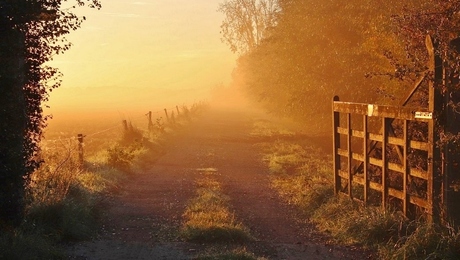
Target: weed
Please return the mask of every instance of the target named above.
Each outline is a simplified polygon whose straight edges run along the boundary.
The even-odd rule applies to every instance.
[[[407,235],[402,237],[395,243],[390,243],[380,249],[380,258],[385,259],[460,259],[460,231],[452,227],[425,223],[415,223],[416,230]]]
[[[67,195],[70,187],[76,177],[80,172],[80,171],[76,157],[76,152],[69,142],[52,150],[50,149],[46,149],[42,152],[41,157],[46,163],[44,164],[32,174],[26,194],[27,200],[29,204],[44,203],[48,203],[51,201],[59,201],[64,199]]]

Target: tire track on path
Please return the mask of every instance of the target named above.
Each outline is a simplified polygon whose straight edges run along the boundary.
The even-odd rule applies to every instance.
[[[195,182],[199,175],[199,168],[216,168],[219,174],[215,177],[222,183],[223,192],[230,197],[230,205],[238,220],[250,229],[256,240],[245,245],[251,252],[269,259],[365,259],[367,255],[364,251],[355,251],[346,247],[327,244],[324,236],[316,234],[313,227],[304,221],[298,221],[298,215],[295,209],[283,203],[270,187],[267,168],[262,162],[258,149],[250,135],[255,116],[237,112],[212,111],[207,113],[178,134],[167,148],[167,153],[146,171],[126,181],[121,192],[112,198],[107,209],[106,219],[99,238],[95,240],[69,246],[69,259],[191,259],[197,254],[206,250],[207,245],[189,243],[181,241],[177,234],[183,221],[182,216],[189,200],[193,197],[195,190]]]

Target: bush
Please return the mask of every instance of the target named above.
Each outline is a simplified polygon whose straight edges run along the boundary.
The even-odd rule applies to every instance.
[[[44,234],[56,241],[77,241],[90,238],[95,232],[97,212],[94,206],[95,202],[90,200],[89,196],[85,199],[80,198],[80,200],[68,199],[50,204],[40,204],[30,209],[26,218],[26,228],[33,231],[36,227],[40,228],[35,232]]]
[[[34,233],[26,232],[22,230],[17,230],[15,231],[6,231],[0,232],[0,259],[14,259],[29,260],[52,259],[64,259],[63,255],[58,251],[53,243],[43,235]]]
[[[107,164],[110,166],[125,172],[130,172],[133,162],[141,147],[139,144],[130,145],[128,146],[124,146],[120,144],[117,144],[107,150]]]
[[[138,143],[142,142],[144,138],[141,130],[133,126],[130,122],[127,126],[127,127],[123,132],[120,142],[120,144],[125,145],[129,145],[133,143]]]

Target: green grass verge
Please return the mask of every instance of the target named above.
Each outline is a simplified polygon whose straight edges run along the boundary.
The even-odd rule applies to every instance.
[[[252,239],[247,228],[235,220],[234,214],[229,210],[228,206],[229,198],[221,192],[220,183],[210,176],[215,173],[214,168],[213,171],[205,171],[207,176],[197,181],[198,188],[195,196],[189,203],[184,214],[185,221],[181,231],[181,235],[186,241],[205,242],[214,242],[218,243],[229,242],[241,242],[248,241]]]
[[[333,193],[333,176],[331,160],[319,150],[311,147],[302,146],[296,143],[279,140],[273,143],[267,143],[262,145],[265,154],[264,159],[270,169],[270,176],[272,185],[287,202],[295,205],[302,209],[305,214],[322,231],[330,235],[338,241],[345,244],[358,244],[376,251],[377,256],[382,259],[460,259],[460,230],[447,225],[434,225],[421,222],[407,220],[400,213],[373,207],[364,207],[344,197],[335,197]],[[254,130],[258,133],[269,133],[274,132],[267,130]],[[260,123],[255,127],[261,127]]]

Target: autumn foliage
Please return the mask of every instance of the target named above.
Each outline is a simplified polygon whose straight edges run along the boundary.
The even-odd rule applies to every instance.
[[[395,105],[400,103],[426,68],[427,56],[425,38],[428,33],[437,40],[440,52],[449,50],[450,40],[457,38],[459,1],[429,1],[425,0],[397,1],[368,0],[362,1],[345,1],[278,0],[276,4],[277,8],[267,15],[276,19],[263,29],[262,38],[239,57],[233,84],[243,89],[253,100],[272,113],[295,118],[309,125],[312,131],[329,132],[332,96],[337,95],[343,100],[354,102],[388,104]],[[240,0],[231,2],[256,2],[255,6],[265,1]],[[224,31],[221,36],[229,43],[228,35]],[[251,10],[245,17],[254,16]],[[229,17],[227,13],[234,9],[227,8],[225,14]],[[449,55],[442,55],[448,60]],[[224,21],[223,26],[229,25]],[[236,35],[232,40],[237,41]]]

